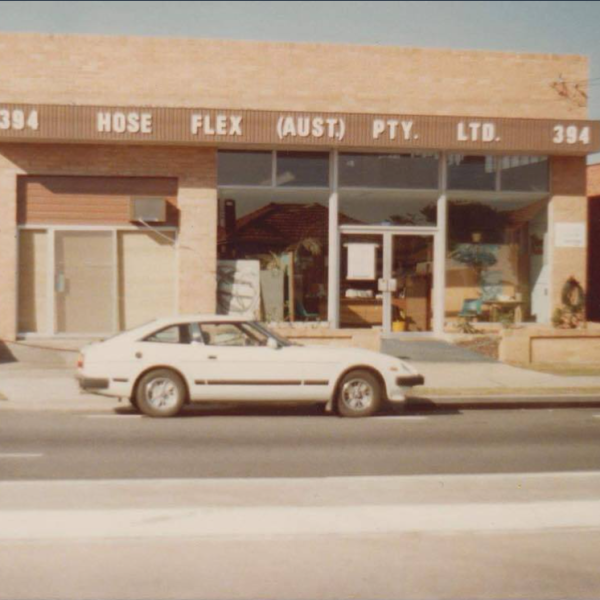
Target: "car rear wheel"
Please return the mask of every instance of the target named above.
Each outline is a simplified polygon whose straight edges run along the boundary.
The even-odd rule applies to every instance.
[[[156,369],[144,375],[138,384],[136,394],[137,405],[140,411],[147,416],[162,418],[175,416],[182,410],[186,397],[186,391],[184,383],[179,375],[168,369]]]
[[[382,392],[380,383],[376,376],[366,370],[355,370],[346,374],[342,380],[339,387],[337,403],[339,413],[341,416],[354,418],[370,416],[376,413],[381,406],[382,400]]]

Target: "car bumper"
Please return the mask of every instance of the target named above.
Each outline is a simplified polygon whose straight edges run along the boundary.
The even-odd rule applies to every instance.
[[[93,378],[81,376],[76,377],[78,378],[79,386],[82,391],[96,392],[106,390],[109,388],[110,383],[108,378]]]
[[[396,378],[396,386],[403,388],[409,388],[421,385],[424,385],[425,381],[423,375],[410,375],[400,376]]]

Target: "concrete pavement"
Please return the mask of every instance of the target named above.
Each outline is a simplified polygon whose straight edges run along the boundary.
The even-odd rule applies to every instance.
[[[19,482],[0,482],[0,599],[25,600],[42,597],[90,599],[211,598],[414,598],[524,598],[541,599],[600,598],[600,576],[597,566],[600,555],[600,473],[497,475],[262,480]]]

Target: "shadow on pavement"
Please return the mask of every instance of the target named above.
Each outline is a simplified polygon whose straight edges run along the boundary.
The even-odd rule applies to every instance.
[[[178,418],[227,416],[225,417],[311,417],[338,418],[338,414],[325,412],[324,405],[320,404],[310,405],[286,404],[258,404],[250,403],[242,405],[238,404],[213,404],[203,405],[198,403],[186,406]],[[401,417],[424,415],[430,416],[460,414],[458,409],[445,406],[437,406],[433,401],[419,398],[417,403],[410,399],[407,403],[406,408],[398,407],[391,405],[385,406],[378,412],[376,416]],[[115,414],[126,415],[139,414],[131,405],[114,409]]]
[[[0,341],[0,364],[17,362],[17,360],[11,351],[8,347],[4,342]]]

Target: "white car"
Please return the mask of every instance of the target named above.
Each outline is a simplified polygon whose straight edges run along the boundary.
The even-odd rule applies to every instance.
[[[83,390],[127,399],[144,414],[153,417],[170,417],[178,414],[187,402],[289,401],[312,403],[325,403],[328,410],[337,410],[341,416],[358,417],[373,415],[385,401],[404,402],[407,389],[424,383],[423,377],[412,367],[400,359],[364,349],[296,345],[277,335],[258,322],[233,317],[209,315],[196,315],[161,319],[83,348],[78,364],[78,380]]]

